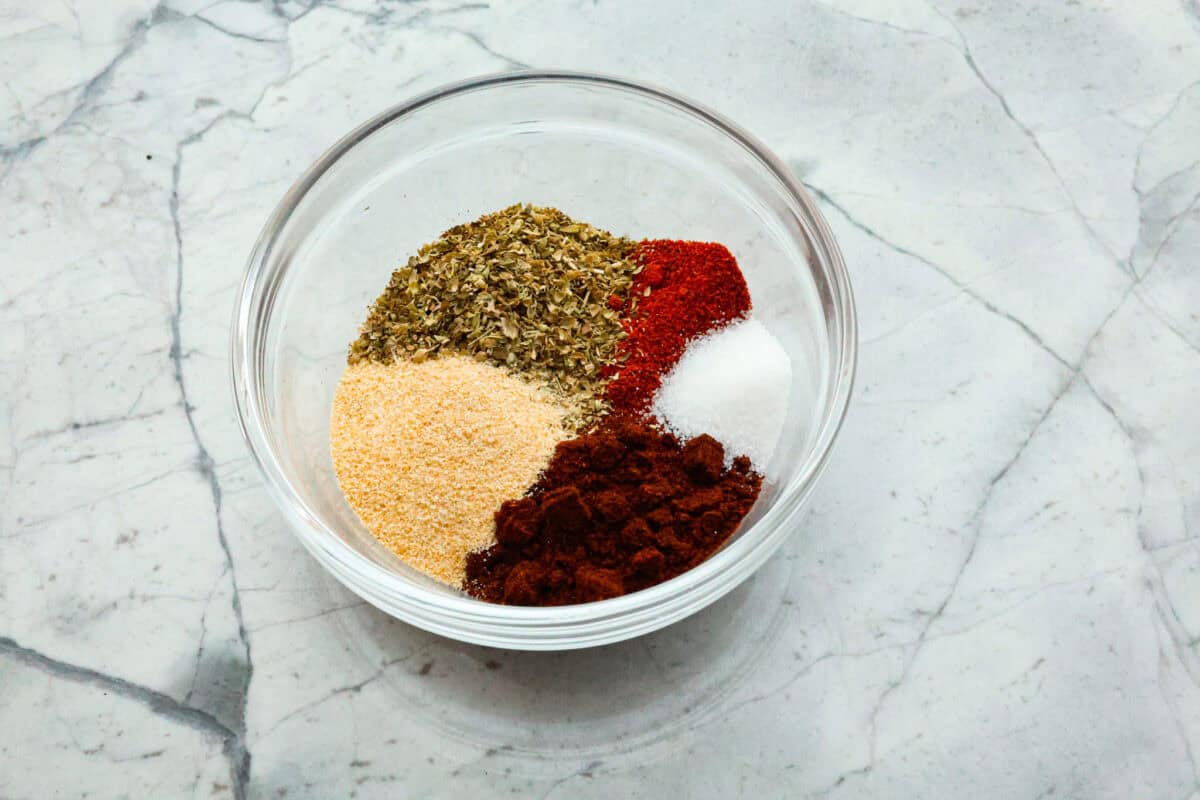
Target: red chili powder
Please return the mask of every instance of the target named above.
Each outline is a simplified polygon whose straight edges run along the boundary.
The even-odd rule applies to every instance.
[[[505,502],[495,514],[497,545],[468,554],[463,588],[473,596],[496,603],[542,606],[581,603],[622,595],[668,580],[703,562],[726,541],[752,507],[761,488],[761,476],[751,471],[748,458],[736,458],[729,470],[724,468],[724,446],[706,434],[683,443],[643,421],[608,417],[597,430],[559,444],[549,466],[527,497]]]
[[[630,297],[637,298],[636,311],[623,322],[628,335],[619,345],[617,362],[622,364],[616,377],[607,387],[606,396],[615,411],[638,415],[647,413],[663,377],[677,362],[691,340],[744,316],[751,310],[750,294],[736,260],[723,244],[669,240],[648,240],[640,244],[630,258],[644,265],[630,288]]]

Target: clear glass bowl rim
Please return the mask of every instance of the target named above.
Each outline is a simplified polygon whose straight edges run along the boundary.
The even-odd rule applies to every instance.
[[[423,628],[464,641],[525,649],[558,649],[588,646],[622,640],[665,626],[710,604],[743,581],[777,549],[825,466],[847,410],[855,376],[857,349],[856,313],[848,273],[837,244],[817,206],[786,166],[758,139],[718,113],[664,89],[613,76],[585,72],[528,70],[477,77],[446,84],[389,108],[356,127],[328,149],[291,186],[269,218],[253,248],[235,304],[231,340],[231,375],[238,420],[245,440],[270,493],[306,549],[349,588],[392,615]],[[758,521],[703,564],[665,583],[614,599],[570,606],[534,607],[494,605],[463,596],[448,595],[405,582],[348,546],[312,511],[287,478],[274,452],[264,424],[266,389],[259,366],[275,290],[282,281],[281,263],[272,264],[272,251],[289,218],[312,187],[347,152],[385,125],[445,98],[507,85],[529,83],[582,84],[597,90],[632,93],[683,112],[733,139],[772,173],[803,212],[799,222],[824,269],[825,286],[817,281],[823,307],[832,316],[838,349],[829,366],[830,389],[813,442],[797,472]]]

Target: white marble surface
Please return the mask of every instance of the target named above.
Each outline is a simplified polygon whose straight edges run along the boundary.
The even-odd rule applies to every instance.
[[[707,14],[683,2],[518,2],[0,0],[0,797],[51,797],[757,797],[1200,798],[1200,416],[1200,9],[1196,1],[824,0],[714,4]],[[785,158],[822,201],[853,273],[862,323],[861,380],[833,465],[791,544],[750,582],[708,611],[658,634],[602,650],[550,656],[490,651],[432,637],[362,606],[304,555],[268,499],[237,432],[227,386],[227,331],[234,288],[258,226],[292,180],[335,137],[384,106],[453,78],[528,65],[613,71],[678,89],[740,120]]]

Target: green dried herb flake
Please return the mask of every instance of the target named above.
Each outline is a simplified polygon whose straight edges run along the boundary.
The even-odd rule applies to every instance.
[[[630,285],[640,266],[629,259],[636,243],[572,219],[558,209],[516,205],[454,227],[426,246],[393,273],[388,286],[373,305],[356,341],[350,346],[349,361],[369,360],[388,362],[403,358],[422,360],[446,353],[471,355],[544,382],[574,404],[577,412],[568,422],[574,427],[582,427],[607,411],[601,394],[620,340],[626,336],[617,313],[605,305],[614,297],[622,304],[629,300]]]

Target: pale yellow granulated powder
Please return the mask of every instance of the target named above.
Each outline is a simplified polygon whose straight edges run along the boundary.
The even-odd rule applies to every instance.
[[[404,561],[425,573],[458,588],[463,579],[466,553],[494,543],[494,514],[503,501],[522,497],[547,465],[558,442],[570,436],[562,424],[572,409],[547,392],[495,366],[456,355],[415,363],[406,360],[385,364],[364,360],[347,366],[337,389],[331,413],[331,451],[337,478],[347,501],[370,532]]]

